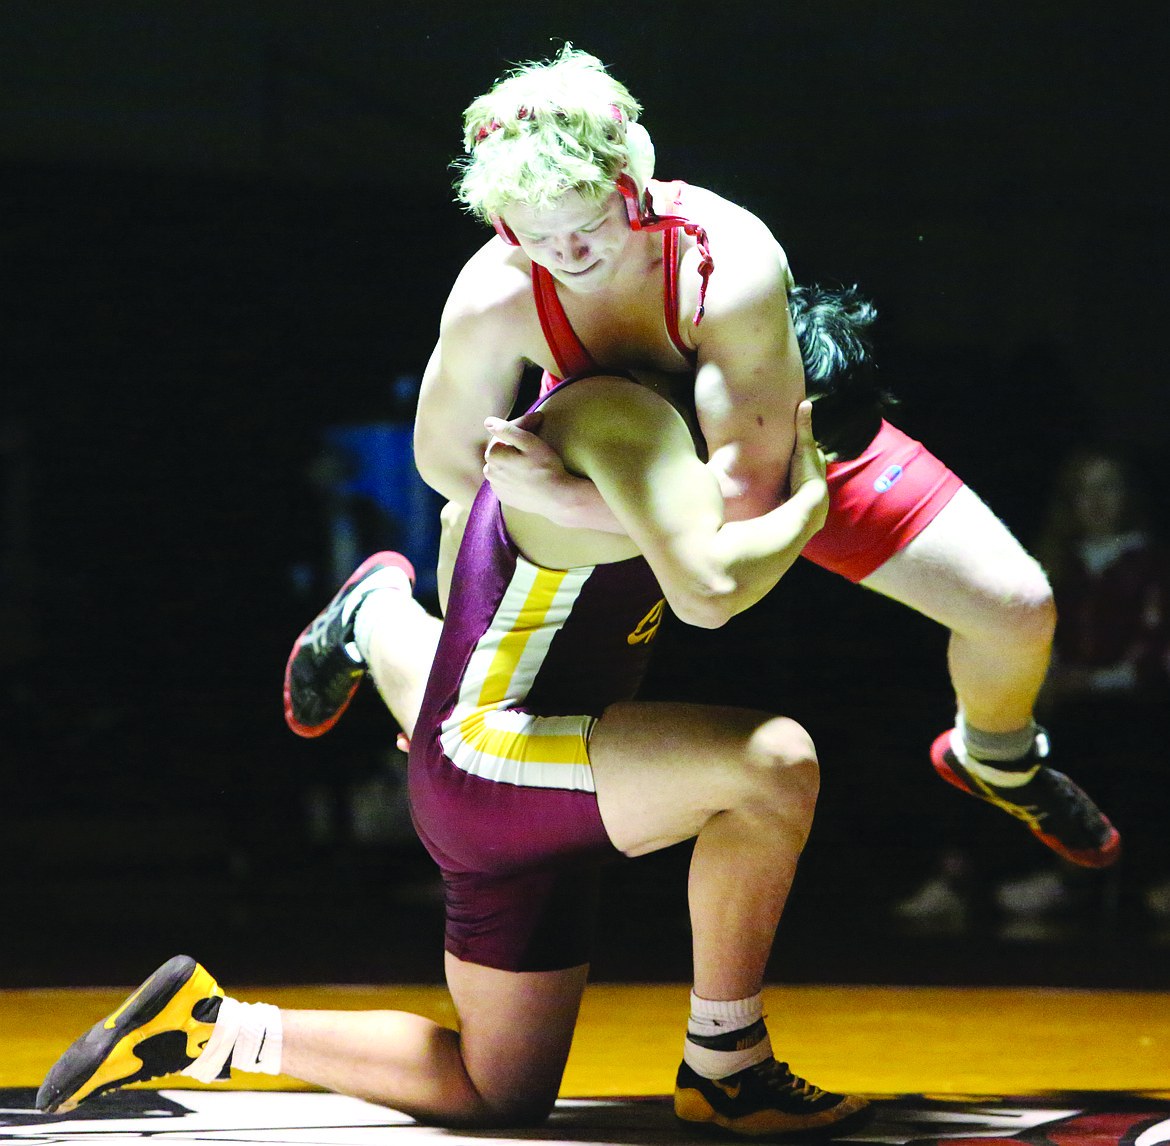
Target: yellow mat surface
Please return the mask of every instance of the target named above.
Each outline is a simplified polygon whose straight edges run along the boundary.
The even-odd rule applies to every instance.
[[[776,986],[765,991],[766,1014],[777,1056],[790,1062],[794,1070],[824,1088],[864,1094],[1021,1094],[1085,1089],[1170,1092],[1170,993],[1023,989]],[[561,1094],[568,1096],[655,1095],[671,1091],[688,1009],[688,987],[681,985],[591,985],[587,991]],[[104,989],[0,990],[0,1086],[36,1086],[54,1060],[79,1033],[117,1007],[132,987]],[[454,1026],[454,1011],[444,988],[322,986],[229,991],[245,1001],[267,1001],[291,1009],[408,1009]],[[291,1080],[241,1074],[237,1086],[296,1088]]]

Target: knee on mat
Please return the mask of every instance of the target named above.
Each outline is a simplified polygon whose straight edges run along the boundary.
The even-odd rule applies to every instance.
[[[546,1121],[555,1105],[555,1099],[523,1097],[496,1101],[464,1128],[475,1129],[522,1128],[540,1126]]]

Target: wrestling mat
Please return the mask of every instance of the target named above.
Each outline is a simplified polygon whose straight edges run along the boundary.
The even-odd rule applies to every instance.
[[[151,1139],[162,1146],[190,1143],[229,1143],[301,1146],[423,1146],[426,1141],[450,1144],[530,1141],[645,1146],[698,1143],[710,1146],[712,1136],[676,1122],[667,1097],[563,1099],[546,1125],[538,1129],[515,1131],[453,1132],[418,1126],[400,1114],[354,1099],[318,1092],[171,1090],[129,1090],[105,1095],[66,1115],[42,1116],[33,1111],[34,1088],[0,1089],[0,1141],[121,1146],[136,1140]],[[912,1094],[876,1099],[868,1122],[837,1138],[789,1138],[784,1141],[833,1141],[876,1144],[941,1143],[956,1146],[989,1140],[1032,1146],[1153,1146],[1170,1140],[1170,1099],[1114,1092],[1065,1092],[1045,1096],[936,1098]]]

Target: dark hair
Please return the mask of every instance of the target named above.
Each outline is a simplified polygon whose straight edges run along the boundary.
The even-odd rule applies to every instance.
[[[869,329],[878,314],[873,304],[859,294],[856,287],[832,289],[819,286],[796,286],[790,292],[789,303],[804,368],[807,394],[813,401],[813,429],[824,451],[838,460],[849,460],[860,454],[878,432],[884,412],[896,404],[896,398],[878,384]]]

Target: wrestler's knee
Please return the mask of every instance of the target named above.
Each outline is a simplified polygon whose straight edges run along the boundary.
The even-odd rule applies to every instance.
[[[1056,609],[1052,590],[1044,571],[1034,559],[1027,557],[1015,565],[987,620],[987,625],[999,639],[1011,644],[1049,645],[1053,638],[1056,622]]]
[[[536,1127],[545,1122],[555,1106],[556,1096],[517,1096],[505,1099],[497,1099],[482,1108],[473,1119],[462,1125],[469,1129],[488,1129]]]
[[[421,1124],[448,1130],[482,1131],[504,1128],[536,1127],[545,1122],[555,1105],[555,1100],[518,1098],[491,1102],[481,1101],[464,1110],[433,1115],[427,1111],[403,1110]]]
[[[773,717],[760,724],[753,733],[748,744],[747,761],[757,799],[783,812],[785,818],[810,824],[819,789],[819,768],[815,747],[809,733],[795,721],[784,717]]]
[[[1030,627],[1039,638],[1050,642],[1054,634],[1057,618],[1057,613],[1053,591],[1047,576],[1038,562],[1034,562],[1034,568],[1029,580],[1025,599],[1027,618]]]

